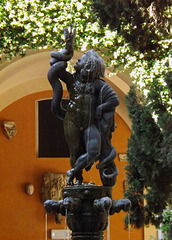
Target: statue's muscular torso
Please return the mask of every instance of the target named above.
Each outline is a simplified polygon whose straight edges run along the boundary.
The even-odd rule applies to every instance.
[[[67,115],[66,117],[71,121],[81,130],[82,130],[86,129],[89,125],[93,123],[94,119],[95,106],[96,100],[96,93],[95,88],[93,82],[87,82],[89,83],[81,82],[77,80],[68,88],[70,95],[70,100],[69,104],[67,108]]]

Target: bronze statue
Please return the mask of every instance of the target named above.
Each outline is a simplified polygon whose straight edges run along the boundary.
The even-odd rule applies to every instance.
[[[105,66],[104,61],[93,49],[86,52],[84,54],[75,65],[75,73],[72,74],[66,71],[67,63],[73,56],[73,44],[76,31],[71,27],[69,31],[66,27],[64,31],[66,45],[62,51],[53,51],[51,54],[51,59],[50,63],[51,67],[48,72],[48,79],[53,89],[53,98],[51,104],[52,111],[56,117],[63,119],[65,136],[70,150],[70,163],[72,168],[67,173],[67,183],[72,186],[74,178],[76,178],[75,184],[81,185],[83,181],[82,172],[83,168],[89,171],[96,161],[100,160],[96,167],[99,169],[102,182],[104,186],[112,186],[115,184],[118,171],[114,162],[114,158],[116,157],[116,150],[111,144],[112,133],[114,130],[114,112],[119,103],[118,97],[114,90],[100,77],[104,77]],[[61,103],[63,89],[60,80],[62,80],[66,85],[69,94],[70,100],[66,110],[62,108]]]

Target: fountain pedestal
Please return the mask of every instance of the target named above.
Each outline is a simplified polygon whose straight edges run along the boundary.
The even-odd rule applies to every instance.
[[[93,185],[84,185],[82,186],[77,186],[67,187],[63,189],[63,198],[70,198],[74,199],[73,202],[73,206],[67,210],[67,224],[70,230],[72,230],[72,240],[78,240],[80,239],[85,240],[91,239],[89,240],[104,240],[104,230],[106,229],[108,222],[108,213],[111,206],[112,188],[110,187],[105,187]],[[101,202],[97,203],[101,200],[102,207],[99,206]],[[103,202],[104,204],[106,206],[103,206]]]
[[[68,228],[72,231],[72,240],[104,240],[104,231],[107,227],[108,223],[108,216],[120,211],[121,210],[128,211],[130,207],[131,203],[128,199],[123,199],[116,201],[112,200],[112,187],[99,186],[95,185],[83,184],[85,185],[71,186],[63,188],[63,200],[57,201],[49,200],[44,203],[45,208],[47,212],[55,212],[56,214],[60,213],[64,216],[66,216]]]

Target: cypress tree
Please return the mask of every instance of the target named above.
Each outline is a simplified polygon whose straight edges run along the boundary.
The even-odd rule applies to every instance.
[[[146,224],[152,224],[158,227],[163,218],[163,211],[170,202],[171,204],[172,190],[172,146],[172,121],[171,108],[169,108],[169,104],[166,104],[161,101],[161,85],[157,84],[158,79],[155,79],[155,84],[150,85],[152,88],[149,93],[147,99],[137,96],[136,87],[132,86],[126,98],[127,107],[130,119],[132,120],[131,136],[128,142],[127,160],[129,164],[126,166],[127,174],[128,189],[125,192],[125,197],[130,199],[132,203],[132,207],[130,215],[132,225],[133,224],[138,228]],[[169,72],[165,77],[164,81],[166,82],[170,95],[172,90],[171,86],[172,72]],[[157,121],[153,117],[153,113],[157,115]],[[127,217],[125,220],[127,225]]]

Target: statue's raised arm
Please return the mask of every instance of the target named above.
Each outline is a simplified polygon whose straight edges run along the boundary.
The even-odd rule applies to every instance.
[[[65,53],[66,55],[70,54],[69,55],[71,54],[73,57],[73,46],[76,34],[76,29],[72,29],[72,26],[70,26],[70,33],[67,28],[64,28],[64,33],[66,45],[65,48],[66,52]]]
[[[63,50],[59,51],[52,51],[51,54],[51,58],[50,62],[51,68],[49,69],[47,77],[53,89],[53,98],[51,104],[51,109],[54,115],[60,119],[64,119],[64,118],[66,111],[62,108],[61,103],[63,91],[61,83],[59,80],[60,79],[66,83],[68,85],[69,83],[69,85],[73,82],[73,78],[72,74],[66,71],[67,63],[72,57],[73,55],[73,46],[76,33],[76,29],[72,29],[72,27],[70,27],[70,31],[66,28],[65,27],[64,32],[65,40],[66,44]]]
[[[55,62],[60,61],[68,61],[72,58],[74,53],[73,48],[73,46],[75,38],[76,33],[76,29],[72,29],[72,26],[70,26],[70,30],[67,29],[69,28],[64,28],[64,35],[66,44],[64,49],[60,51],[52,51],[51,54],[52,59],[51,59],[50,63],[52,66]]]

